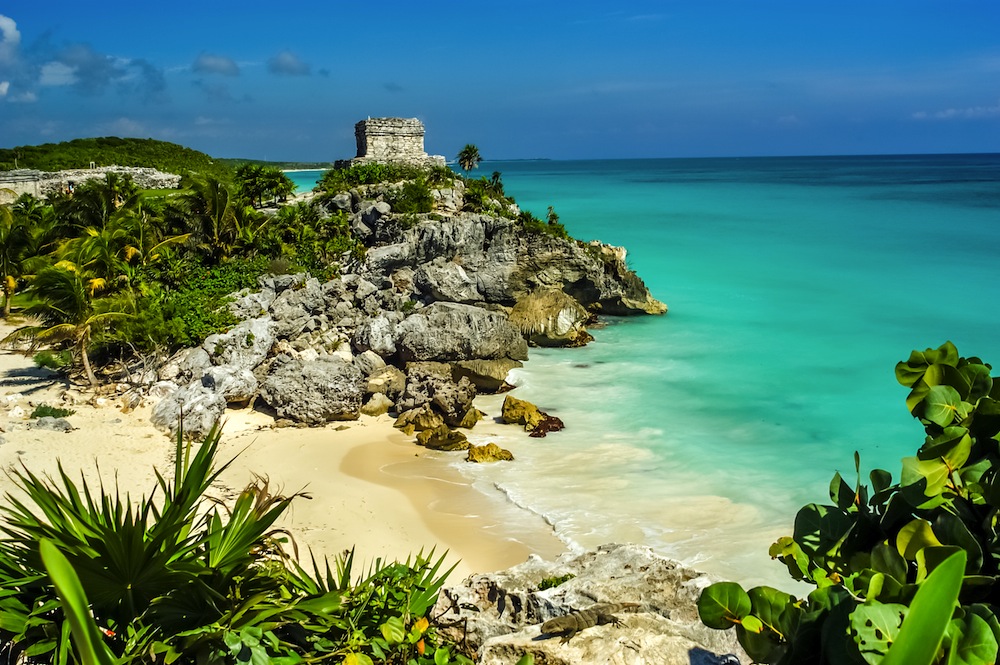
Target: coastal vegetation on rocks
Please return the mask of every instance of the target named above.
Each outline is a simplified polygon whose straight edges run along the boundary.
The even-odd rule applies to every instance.
[[[983,665],[996,662],[1000,643],[998,591],[1000,587],[1000,450],[1000,380],[991,376],[991,366],[976,357],[962,357],[950,341],[938,348],[915,352],[896,366],[896,380],[910,391],[905,401],[909,411],[923,426],[927,437],[915,456],[904,458],[898,483],[887,470],[875,469],[869,473],[870,485],[862,483],[859,456],[855,454],[856,481],[850,484],[837,473],[830,484],[831,505],[809,504],[796,514],[793,535],[780,538],[770,549],[771,556],[783,562],[793,578],[816,587],[802,600],[771,587],[757,587],[746,591],[732,581],[707,587],[698,602],[703,623],[717,629],[734,629],[740,642],[755,662],[782,664],[915,662]],[[951,582],[949,568],[957,568]]]

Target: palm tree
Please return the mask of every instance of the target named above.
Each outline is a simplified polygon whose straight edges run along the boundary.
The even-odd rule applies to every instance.
[[[92,387],[96,387],[98,382],[91,366],[88,350],[93,332],[100,327],[130,315],[120,311],[108,311],[108,302],[94,298],[101,285],[100,279],[86,279],[74,266],[62,263],[40,270],[29,287],[40,302],[26,308],[25,313],[38,319],[40,323],[19,328],[1,340],[0,344],[11,348],[23,342],[29,342],[27,352],[31,353],[45,345],[70,341],[81,362],[86,376]]]
[[[4,297],[3,316],[5,320],[9,318],[11,309],[11,303],[17,284],[17,280],[23,273],[22,268],[28,241],[29,228],[23,222],[23,218],[14,215],[10,206],[4,205],[0,207],[0,277],[3,281],[2,288]]]
[[[464,171],[468,172],[476,168],[482,160],[478,148],[472,144],[468,144],[457,154],[457,160],[460,166]]]
[[[208,255],[213,262],[217,263],[228,256],[240,233],[239,222],[233,199],[227,186],[215,177],[208,176],[203,179],[192,179],[189,191],[182,196],[182,204],[197,226],[195,232],[200,246]]]

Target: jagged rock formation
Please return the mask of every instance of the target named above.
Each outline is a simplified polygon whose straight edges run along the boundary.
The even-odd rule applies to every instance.
[[[279,417],[313,425],[370,413],[404,414],[399,426],[412,433],[421,431],[422,443],[433,447],[466,448],[465,437],[450,428],[471,428],[483,416],[471,405],[476,393],[507,390],[506,374],[528,357],[528,345],[580,345],[591,339],[583,326],[597,313],[626,314],[663,313],[666,309],[625,264],[625,250],[596,243],[585,243],[529,231],[517,220],[517,207],[508,202],[496,215],[462,212],[464,190],[461,179],[431,192],[438,206],[433,214],[398,216],[387,202],[399,184],[368,185],[324,199],[329,212],[347,212],[349,224],[368,246],[365,259],[347,264],[343,275],[324,283],[304,274],[261,277],[259,291],[238,293],[229,309],[241,322],[226,333],[208,337],[199,349],[182,351],[163,366],[157,379],[186,387],[178,393],[200,404],[214,394],[213,403],[248,404],[256,397]],[[536,437],[562,428],[561,420],[539,414],[530,427]]]
[[[534,654],[535,662],[551,665],[577,665],[595,663],[614,663],[672,665],[737,665],[751,662],[736,641],[735,631],[717,631],[705,627],[698,618],[696,603],[702,589],[712,581],[703,574],[655,554],[646,546],[630,545],[607,545],[583,554],[564,554],[552,563],[533,555],[527,562],[501,572],[470,576],[460,585],[444,589],[432,614],[448,637],[473,649],[479,665],[508,665],[527,653]],[[580,632],[564,645],[558,637],[545,638],[540,629],[542,622],[602,603],[639,603],[637,611],[617,615],[623,625],[597,625]],[[543,582],[558,583],[556,587],[540,590]]]

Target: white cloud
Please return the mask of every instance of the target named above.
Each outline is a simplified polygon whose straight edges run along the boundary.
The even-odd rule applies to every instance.
[[[20,45],[21,37],[15,22],[10,18],[4,15],[0,14],[0,63],[11,62],[16,58],[19,45]]]
[[[997,104],[992,106],[980,106],[961,108],[951,108],[934,112],[919,111],[912,114],[912,118],[919,120],[933,120],[976,119],[995,117],[1000,117],[1000,99]]]
[[[192,70],[197,73],[218,74],[229,76],[239,76],[240,69],[237,63],[229,57],[203,53],[198,56],[192,66]]]
[[[54,61],[42,65],[39,84],[43,86],[63,86],[75,84],[78,80],[76,73],[77,69],[62,62]]]
[[[10,85],[9,81],[0,81],[0,97],[4,97],[7,95]]]

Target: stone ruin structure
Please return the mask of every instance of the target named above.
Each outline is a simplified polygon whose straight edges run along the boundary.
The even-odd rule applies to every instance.
[[[70,191],[83,182],[94,179],[103,179],[107,173],[113,173],[130,176],[137,186],[143,189],[176,189],[179,185],[182,176],[161,172],[153,168],[139,167],[107,166],[88,169],[77,169],[54,172],[47,172],[29,169],[21,169],[10,171],[0,171],[0,205],[11,203],[21,195],[26,193],[40,199],[58,191]]]
[[[350,160],[339,160],[334,164],[338,168],[345,168],[353,165],[373,162],[390,163],[401,163],[422,166],[445,166],[445,157],[437,155],[428,155],[424,148],[424,127],[421,121],[415,118],[369,118],[355,124],[355,133],[357,144],[357,156]]]

